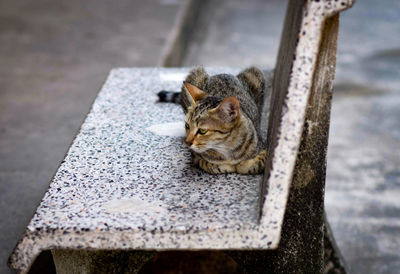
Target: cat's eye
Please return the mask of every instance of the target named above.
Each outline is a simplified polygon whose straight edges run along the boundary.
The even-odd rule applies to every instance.
[[[206,134],[208,131],[209,130],[204,129],[200,129],[202,128],[198,129],[198,133],[202,135]]]
[[[188,130],[189,130],[189,126],[186,122],[185,124],[185,128]]]

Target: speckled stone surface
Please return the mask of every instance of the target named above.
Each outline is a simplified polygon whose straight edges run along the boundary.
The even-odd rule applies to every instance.
[[[261,227],[258,219],[260,214],[259,199],[263,175],[253,176],[233,174],[223,175],[209,175],[193,166],[190,153],[184,144],[183,137],[176,133],[176,126],[183,121],[183,113],[179,105],[157,103],[156,93],[161,89],[178,90],[189,69],[161,69],[144,68],[140,69],[114,69],[110,74],[50,186],[27,229],[11,257],[10,266],[22,272],[27,270],[32,261],[42,250],[63,248],[80,249],[171,249],[187,248],[191,249],[212,248],[218,249],[241,248],[275,248],[279,241],[281,217],[285,207],[276,207]],[[237,73],[240,69],[206,69],[211,74],[219,72]],[[277,199],[285,199],[286,194],[278,190],[273,192]],[[171,136],[166,135],[168,131],[158,125],[171,125]]]
[[[117,69],[112,72],[73,144],[58,171],[50,188],[32,221],[33,226],[65,230],[75,229],[106,230],[110,229],[127,230],[135,229],[146,231],[197,231],[221,228],[225,226],[234,227],[243,223],[256,224],[258,211],[257,198],[260,181],[260,176],[241,176],[233,174],[217,176],[207,174],[192,165],[191,155],[180,136],[166,136],[155,133],[150,129],[156,125],[181,123],[182,130],[184,117],[180,105],[157,103],[156,92],[162,89],[179,90],[181,81],[165,81],[170,73],[176,77],[183,77],[187,70],[175,70],[133,69]]]

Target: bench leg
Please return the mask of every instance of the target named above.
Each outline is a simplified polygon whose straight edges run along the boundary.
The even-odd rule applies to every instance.
[[[145,263],[154,256],[155,252],[147,251],[98,251],[76,250],[52,250],[53,259],[56,267],[57,274],[79,274],[83,273],[88,274],[95,274],[123,273],[136,274]]]
[[[339,274],[348,272],[348,268],[344,259],[339,249],[336,244],[333,234],[325,214],[324,215],[324,273],[334,273]]]

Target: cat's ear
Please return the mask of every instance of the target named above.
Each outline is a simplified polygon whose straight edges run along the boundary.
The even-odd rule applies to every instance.
[[[239,101],[234,97],[229,96],[231,97],[226,97],[217,107],[209,111],[210,115],[220,120],[225,123],[227,123],[231,122],[236,119],[239,114]]]
[[[183,86],[188,98],[191,102],[191,104],[193,104],[197,101],[202,99],[206,96],[206,92],[205,92],[193,85],[187,82],[183,82]]]

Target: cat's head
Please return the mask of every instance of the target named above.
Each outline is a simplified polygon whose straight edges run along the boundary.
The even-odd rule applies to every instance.
[[[185,117],[186,139],[186,145],[195,152],[200,153],[212,150],[226,156],[231,148],[229,140],[233,129],[237,126],[240,120],[240,112],[239,101],[234,97],[221,98],[212,96],[191,84],[184,82],[184,92],[191,104]]]

